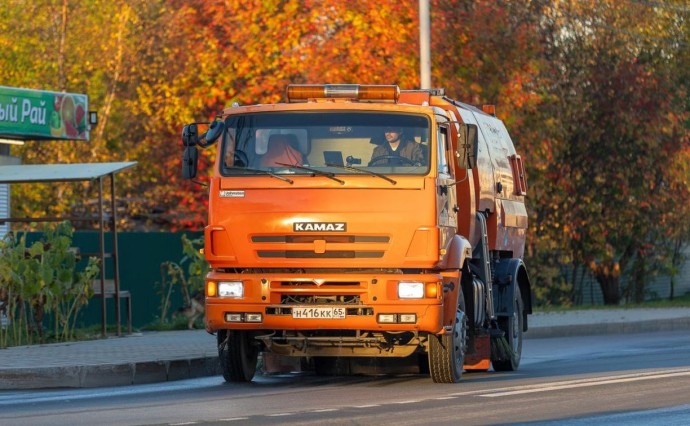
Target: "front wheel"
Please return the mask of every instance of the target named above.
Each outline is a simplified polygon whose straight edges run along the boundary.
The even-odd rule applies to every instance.
[[[462,291],[460,291],[458,305],[456,312],[455,324],[451,332],[440,336],[432,335],[429,336],[428,356],[429,362],[429,370],[432,380],[436,383],[456,383],[460,381],[464,367],[464,359],[467,348],[467,317],[465,314],[465,303]]]
[[[516,286],[514,296],[514,310],[513,315],[509,317],[499,318],[499,328],[505,332],[505,337],[510,347],[510,356],[506,359],[492,359],[492,363],[494,371],[516,371],[520,365],[523,337],[523,312],[524,308],[519,287]]]
[[[250,334],[246,331],[228,330],[227,331],[218,333],[218,345],[220,364],[224,379],[228,382],[250,382],[255,375],[259,351]]]

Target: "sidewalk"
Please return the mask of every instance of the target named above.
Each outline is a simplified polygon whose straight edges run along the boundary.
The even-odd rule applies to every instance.
[[[538,312],[528,317],[529,330],[525,335],[526,339],[535,338],[558,337],[605,334],[639,333],[646,332],[684,330],[690,332],[690,307],[676,308],[593,309],[577,311],[549,312]]]
[[[193,378],[219,374],[215,337],[204,330],[185,330],[183,331],[147,332],[97,340],[15,347],[0,350],[0,390],[66,387],[99,387],[151,383]]]
[[[202,330],[147,332],[99,340],[18,347],[0,350],[0,390],[69,387],[99,387],[151,383],[217,375],[221,375],[218,364],[215,337]],[[529,330],[525,335],[525,339],[583,335],[682,330],[690,331],[690,308],[669,308],[665,309],[629,309],[591,310],[547,313],[540,312],[529,316]]]

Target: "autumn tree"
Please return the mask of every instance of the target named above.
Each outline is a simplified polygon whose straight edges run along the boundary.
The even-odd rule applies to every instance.
[[[616,2],[555,2],[550,12],[549,47],[553,92],[557,95],[548,113],[559,122],[553,135],[554,161],[549,173],[548,201],[540,205],[545,222],[552,224],[551,238],[561,241],[560,232],[566,237],[562,250],[570,254],[575,265],[586,265],[600,284],[606,304],[617,304],[621,299],[620,277],[628,273],[633,278],[626,294],[638,302],[644,298],[644,282],[649,278],[648,259],[657,246],[662,212],[659,208],[673,196],[668,189],[666,172],[681,145],[679,141],[678,111],[673,105],[675,88],[665,72],[663,57],[655,47],[640,38],[640,28],[649,28],[658,18],[643,5],[632,7]]]
[[[527,252],[538,298],[544,303],[570,303],[577,300],[578,282],[586,273],[597,276],[607,303],[645,298],[645,284],[655,271],[673,271],[682,260],[678,253],[690,237],[687,219],[690,207],[688,136],[690,63],[688,12],[685,0],[654,2],[638,0],[431,0],[432,86],[445,88],[450,96],[472,104],[497,104],[497,116],[505,121],[527,167],[530,223]],[[3,85],[89,94],[90,108],[99,112],[99,124],[92,129],[90,142],[30,142],[12,151],[26,163],[43,163],[136,160],[140,165],[118,177],[118,196],[123,202],[120,226],[141,229],[201,229],[206,217],[206,188],[180,178],[182,124],[209,121],[224,107],[239,104],[280,102],[289,83],[364,83],[397,84],[403,89],[419,88],[418,2],[382,1],[325,2],[314,0],[96,0],[85,3],[65,0],[7,1],[0,7],[0,79]],[[13,216],[33,216],[36,210],[55,215],[86,208],[96,196],[87,185],[75,184],[56,187],[13,187]],[[204,150],[199,180],[206,180],[215,151]]]
[[[0,37],[0,80],[6,85],[45,90],[64,91],[89,94],[92,109],[100,111],[101,127],[92,128],[92,142],[28,142],[13,153],[23,158],[23,163],[66,163],[109,160],[115,156],[102,135],[111,111],[106,105],[112,105],[125,59],[120,53],[127,40],[126,28],[131,11],[127,1],[113,1],[71,2],[64,0],[43,0],[34,2],[11,1],[1,6],[0,23],[2,30]],[[53,185],[17,186],[12,187],[15,215],[36,216],[31,212],[40,211],[53,215],[68,212],[74,205],[92,197],[88,185],[73,184],[69,185]]]

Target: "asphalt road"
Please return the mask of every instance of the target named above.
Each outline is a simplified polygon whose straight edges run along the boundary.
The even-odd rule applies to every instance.
[[[455,385],[434,384],[428,377],[416,375],[358,376],[332,378],[302,375],[263,376],[250,384],[226,384],[218,377],[128,387],[42,391],[0,391],[0,425],[16,425],[97,424],[101,425],[168,424],[238,424],[335,425],[502,424],[523,423],[548,424],[690,424],[690,333],[684,332],[654,333],[535,339],[526,339],[520,371],[512,373],[484,373],[464,374],[462,383]]]

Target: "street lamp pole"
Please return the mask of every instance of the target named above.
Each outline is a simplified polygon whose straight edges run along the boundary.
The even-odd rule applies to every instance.
[[[420,89],[427,89],[431,88],[431,72],[430,49],[430,21],[429,0],[419,0],[419,17],[420,39]]]

